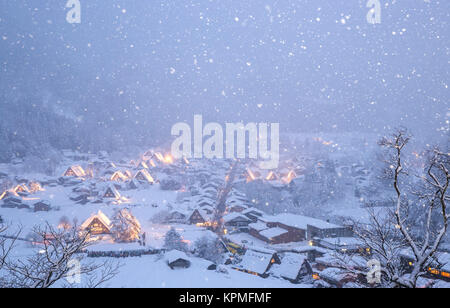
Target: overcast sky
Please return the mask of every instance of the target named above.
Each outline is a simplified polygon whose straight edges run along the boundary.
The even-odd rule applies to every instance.
[[[449,107],[449,28],[450,0],[382,0],[382,23],[374,26],[366,21],[366,0],[202,0],[194,1],[172,0],[81,0],[82,24],[67,24],[65,0],[14,1],[0,0],[0,77],[2,94],[8,98],[1,103],[6,103],[19,93],[38,93],[47,104],[55,104],[55,109],[92,122],[94,112],[101,118],[101,110],[112,109],[115,116],[101,121],[120,121],[160,131],[161,135],[170,134],[170,127],[179,120],[192,122],[194,113],[202,114],[206,121],[280,122],[281,131],[358,131],[382,133],[386,127],[400,125],[410,126],[415,134],[434,133],[439,129],[448,131]]]

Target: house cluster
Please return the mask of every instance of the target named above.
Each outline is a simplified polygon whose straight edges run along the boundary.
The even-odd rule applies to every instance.
[[[129,209],[122,209],[116,213],[113,221],[105,214],[100,210],[86,219],[80,227],[80,231],[89,232],[90,238],[92,240],[97,240],[106,237],[112,238],[113,240],[121,242],[134,242],[140,240],[142,236],[141,231],[141,226],[138,220],[134,217]],[[61,224],[58,228],[64,228],[67,226]]]
[[[35,181],[20,180],[14,187],[6,190],[0,194],[1,207],[5,208],[28,209],[37,212],[44,211],[48,211],[51,209],[51,205],[49,201],[43,200],[35,196],[40,192],[45,190],[39,182]]]
[[[278,169],[274,170],[262,170],[255,164],[251,163],[247,164],[245,169],[240,175],[240,179],[246,182],[261,181],[267,182],[272,184],[276,186],[281,185],[281,186],[289,184],[296,179],[303,173],[303,169],[300,163],[296,158],[292,160],[283,161]]]

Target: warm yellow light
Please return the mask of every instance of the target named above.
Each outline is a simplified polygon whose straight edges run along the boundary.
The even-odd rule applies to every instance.
[[[164,162],[167,164],[172,164],[173,162],[174,161],[172,156],[168,154],[164,157]]]

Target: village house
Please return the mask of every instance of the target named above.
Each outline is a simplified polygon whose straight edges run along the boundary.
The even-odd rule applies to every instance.
[[[102,235],[111,234],[112,224],[110,220],[103,212],[99,211],[98,210],[98,214],[93,215],[84,222],[81,226],[81,230],[90,232],[91,235]]]
[[[231,213],[224,216],[223,217],[224,227],[226,228],[227,232],[238,231],[246,231],[248,230],[248,226],[251,222],[251,220],[247,217],[246,216],[239,213]]]
[[[178,210],[174,210],[170,212],[166,218],[166,222],[169,223],[182,223],[186,222],[187,218],[187,217],[186,213],[183,212]]]
[[[109,185],[106,189],[104,195],[103,193],[103,198],[112,199],[114,199],[119,200],[121,197],[120,193],[117,190],[113,185]]]
[[[438,253],[436,260],[428,268],[424,269],[427,273],[427,277],[429,278],[442,280],[450,283],[450,255],[447,253]],[[408,250],[401,251],[400,258],[403,266],[409,274],[413,270],[415,263],[415,259],[412,252]]]
[[[272,217],[270,217],[268,223],[267,221],[269,227],[274,227],[276,226],[301,233],[303,233],[298,230],[306,231],[306,239],[311,240],[315,238],[325,238],[348,237],[352,237],[353,233],[350,228],[336,225],[327,222],[319,219],[298,215],[285,213]]]
[[[154,184],[155,180],[154,179],[150,174],[147,169],[141,169],[141,170],[137,172],[134,178],[140,182],[141,183],[143,183]]]
[[[33,205],[34,209],[34,212],[47,212],[51,210],[51,204],[47,201],[39,201]]]
[[[269,275],[269,271],[274,264],[282,264],[278,256],[275,252],[266,250],[258,250],[258,251],[248,249],[242,257],[242,261],[237,265],[233,265],[233,269],[264,278],[267,278]]]
[[[27,196],[30,192],[30,191],[26,185],[24,184],[19,184],[12,190],[19,195],[23,196]]]
[[[227,210],[228,213],[241,213],[245,210],[249,208],[243,205],[238,204],[228,203]]]
[[[281,264],[274,264],[270,270],[270,274],[276,277],[282,278],[287,280],[295,284],[302,282],[304,280],[312,280],[313,270],[310,264],[306,255],[299,254],[295,253],[291,253],[287,252],[289,253],[285,253],[281,260]]]
[[[296,242],[304,241],[306,238],[306,228],[299,227],[299,225],[292,221],[289,221],[279,215],[274,217],[265,216],[258,219],[259,223],[257,224],[252,224],[250,227],[249,233],[253,236],[266,242],[273,244]]]
[[[0,201],[3,200],[8,199],[6,198],[11,198],[11,197],[19,199],[21,197],[14,191],[12,190],[8,190],[4,192],[0,195]]]
[[[265,213],[255,208],[248,208],[241,213],[246,216],[254,223],[258,221],[259,219],[265,215]]]
[[[149,169],[149,165],[144,161],[140,161],[138,165],[135,167],[138,169]]]
[[[323,239],[318,238],[310,241],[312,245],[336,251],[343,253],[348,253],[350,254],[357,253],[361,255],[370,255],[371,251],[362,241],[354,237],[340,237],[336,238],[321,238]]]
[[[114,172],[110,179],[111,181],[120,182],[124,182],[128,180],[128,176],[121,171]]]
[[[318,279],[322,280],[328,283],[328,284],[337,288],[342,288],[347,284],[355,283],[355,282],[359,281],[359,278],[357,274],[350,273],[349,271],[337,268],[330,268],[332,267],[326,269],[316,274],[318,275]]]
[[[208,225],[209,222],[210,224],[210,218],[204,211],[197,209],[195,209],[190,216],[188,220],[189,222],[189,224],[191,224],[199,226],[204,226]]]
[[[191,264],[191,262],[188,257],[184,252],[176,250],[171,250],[165,254],[165,258],[168,266],[173,270],[176,269],[180,269],[189,268]]]
[[[67,169],[64,173],[63,176],[68,177],[79,177],[81,178],[86,176],[86,173],[82,167],[78,165],[74,166],[72,166]]]
[[[266,175],[265,180],[268,181],[275,181],[279,180],[279,176],[273,171],[271,171]]]
[[[307,229],[308,240],[312,240],[316,238],[344,238],[353,237],[353,232],[352,228],[344,226],[339,226],[322,221],[318,220],[313,220],[308,222]]]

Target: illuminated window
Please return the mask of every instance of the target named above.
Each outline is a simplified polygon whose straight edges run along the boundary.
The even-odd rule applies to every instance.
[[[440,275],[440,271],[432,268],[429,268],[429,272],[432,274],[436,275]]]
[[[443,277],[450,278],[450,273],[446,272],[442,272],[441,274]]]

